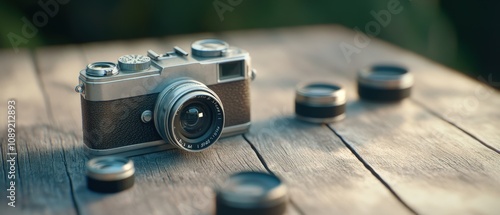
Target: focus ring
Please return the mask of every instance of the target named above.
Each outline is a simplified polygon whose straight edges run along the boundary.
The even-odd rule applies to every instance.
[[[179,80],[174,82],[166,87],[160,94],[158,98],[157,102],[155,106],[154,117],[155,126],[157,131],[164,140],[169,140],[165,132],[165,125],[164,120],[169,118],[168,116],[172,107],[168,108],[168,103],[165,103],[169,100],[175,100],[175,98],[166,98],[173,95],[170,95],[179,87],[187,85],[200,85],[201,83],[189,80]]]
[[[155,108],[155,125],[157,130],[160,135],[166,142],[186,151],[200,151],[205,149],[212,145],[221,135],[224,124],[224,110],[219,97],[205,85],[197,81],[188,79],[183,79],[173,82],[167,86],[159,96]],[[197,96],[204,96],[207,100],[200,100],[201,103],[206,103],[207,106],[211,107],[212,113],[218,117],[212,117],[208,123],[215,126],[214,129],[209,129],[202,137],[204,138],[194,138],[183,135],[179,133],[179,129],[184,129],[182,125],[176,124],[179,111],[183,108],[185,103],[197,98]]]
[[[184,95],[175,102],[171,111],[173,114],[167,119],[171,129],[168,129],[166,132],[169,140],[172,140],[175,145],[180,148],[187,151],[200,151],[207,148],[213,144],[214,142],[218,140],[222,132],[224,125],[224,116],[222,104],[218,98],[209,92],[205,91],[191,91]],[[193,139],[185,138],[179,131],[180,128],[174,129],[175,124],[178,120],[179,115],[177,113],[182,110],[181,106],[187,102],[197,98],[189,94],[198,93],[198,96],[202,96],[209,97],[217,103],[214,103],[214,109],[212,109],[213,113],[216,114],[215,109],[219,108],[221,114],[220,117],[214,116],[211,123],[211,127],[203,138],[199,139]],[[190,148],[182,145],[182,144],[191,145],[191,146],[195,145],[197,148]],[[220,128],[217,130],[216,128]]]

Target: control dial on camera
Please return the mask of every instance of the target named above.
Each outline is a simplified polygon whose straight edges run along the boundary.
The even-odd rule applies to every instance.
[[[119,68],[122,70],[129,71],[140,71],[149,69],[149,68],[151,64],[151,58],[141,55],[124,55],[119,58],[118,61]]]
[[[213,39],[206,39],[204,40],[199,40],[195,42],[191,45],[192,54],[199,57],[222,57],[229,47],[229,44],[221,40]]]

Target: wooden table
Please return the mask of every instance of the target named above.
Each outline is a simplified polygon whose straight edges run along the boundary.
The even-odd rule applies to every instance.
[[[0,214],[210,214],[214,207],[214,189],[232,173],[247,170],[270,172],[283,178],[289,186],[291,198],[287,214],[500,214],[500,94],[492,88],[452,70],[381,41],[373,40],[347,61],[340,47],[342,43],[354,44],[355,33],[340,26],[314,26],[294,28],[240,31],[217,34],[198,34],[129,41],[118,41],[39,48],[33,51],[21,50],[18,54],[9,49],[0,52],[1,77],[0,82],[1,131]],[[188,49],[193,40],[211,37],[220,38],[251,53],[253,66],[258,69],[258,77],[252,84],[252,128],[248,134],[222,139],[210,149],[201,153],[189,153],[173,150],[133,157],[136,167],[136,183],[132,189],[117,194],[103,195],[89,191],[86,187],[84,166],[87,159],[83,151],[81,124],[80,98],[74,89],[78,82],[78,72],[92,61],[114,61],[123,54],[145,54],[146,50],[168,51],[175,45]],[[341,122],[328,125],[318,125],[303,123],[294,119],[293,101],[295,84],[309,80],[330,80],[342,84],[348,91],[347,118]],[[369,103],[358,100],[355,88],[355,76],[358,69],[380,62],[397,62],[408,66],[414,73],[416,80],[412,97],[400,103],[392,104]],[[7,207],[7,177],[10,166],[7,161],[7,101],[10,97],[16,100],[17,125],[16,208]]]

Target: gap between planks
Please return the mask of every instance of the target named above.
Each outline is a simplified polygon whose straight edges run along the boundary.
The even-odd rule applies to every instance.
[[[473,139],[477,141],[484,146],[489,149],[499,154],[500,154],[500,151],[485,142],[475,135],[466,130],[457,124],[445,118],[436,112],[429,108],[429,107],[414,99],[410,98],[411,101],[418,106],[425,110],[432,115],[433,115],[445,122],[453,126]]]
[[[243,135],[242,135],[244,139],[249,145],[252,149],[258,158],[261,163],[268,173],[272,175],[277,177],[277,175],[270,169],[262,155],[261,155],[257,149],[245,135],[244,133]],[[289,196],[289,200],[292,207],[301,215],[305,215],[304,211],[298,206],[292,198],[292,196]]]
[[[330,125],[328,123],[327,126],[344,144],[351,152],[363,165],[377,180],[384,185],[393,196],[405,207],[413,213],[416,214],[418,213],[406,203],[382,177],[380,174],[378,174],[374,168],[370,166],[370,164],[363,159],[359,153],[357,153],[355,149]]]
[[[243,139],[240,135],[240,137],[220,141],[223,143],[218,146],[214,146],[223,152],[227,153],[228,147],[232,146],[236,146],[236,149],[232,148],[236,152],[247,152],[246,154],[250,155],[250,157],[240,156],[245,159],[241,160],[244,165],[231,165],[227,162],[223,162],[219,164],[222,169],[220,171],[225,173],[222,174],[215,172],[216,175],[224,175],[228,174],[232,172],[245,170],[252,169],[262,171],[264,171],[260,162],[257,158],[253,159],[253,156],[255,152],[251,151],[246,142],[245,143]],[[183,156],[187,156],[191,157],[190,161],[186,165],[186,167],[193,167],[188,165],[193,165],[197,163],[201,159],[195,159],[195,157],[213,156],[215,152],[220,160],[213,160],[219,162],[223,159],[219,157],[222,154],[216,153],[217,150],[212,150],[212,153],[208,152],[203,156],[200,154],[197,156],[193,154],[185,155],[178,155],[182,153],[162,152],[161,154],[155,153],[148,155],[139,157],[134,159],[134,161],[138,161],[137,166],[145,165],[152,166],[153,170],[149,170],[150,168],[141,169],[147,173],[148,169],[155,177],[158,174],[164,174],[169,177],[164,171],[169,171],[175,166],[169,166],[157,165],[157,169],[161,167],[160,171],[154,169],[154,165],[149,164],[146,160],[156,159],[167,160],[171,159],[178,160]],[[75,170],[69,168],[73,171],[69,172],[71,176],[76,177],[75,182],[72,186],[76,189],[76,197],[77,203],[81,206],[80,213],[84,214],[89,212],[100,210],[96,212],[103,213],[108,211],[106,209],[112,210],[114,208],[108,206],[113,206],[113,204],[109,202],[98,202],[97,204],[93,203],[94,207],[87,206],[88,201],[91,196],[86,196],[86,193],[80,189],[82,186],[82,181],[80,176],[75,176]],[[180,192],[180,194],[191,194],[195,193],[192,189],[190,190],[186,189],[182,187],[173,187],[173,189],[170,181],[165,185],[160,186],[163,187],[168,185],[168,189]],[[121,196],[135,194],[133,190],[137,190],[144,187],[149,188],[150,186],[148,185],[151,179],[146,176],[142,175],[139,179],[149,181],[145,184],[136,184],[137,186],[136,188],[127,193],[122,194]],[[47,93],[47,95],[54,97],[53,93],[55,93],[57,89],[49,85],[50,83],[47,78],[48,77],[58,77],[53,75],[58,75],[57,72],[54,74],[50,74],[50,76],[46,76],[48,73],[42,73],[44,76],[48,91],[52,93]],[[51,106],[54,113],[61,112],[59,111],[64,110],[64,107],[57,104],[58,102],[57,100],[53,100]],[[55,115],[55,117],[60,117],[55,120],[58,120],[57,126],[63,126],[66,124],[64,123],[61,125],[60,121],[65,122],[68,122],[69,116],[65,116],[61,118],[62,116]],[[166,208],[172,204],[162,204],[155,208],[161,209],[176,210],[178,209],[173,206]],[[184,200],[191,197],[184,195],[180,195],[174,199],[178,201],[172,201],[169,203],[177,203],[181,200]],[[158,201],[153,198],[147,198],[146,202],[155,205],[154,203]],[[185,177],[189,178],[187,173],[185,174],[173,174],[173,176]],[[69,153],[67,159],[71,160],[72,158],[76,158],[74,154]],[[78,136],[76,136],[69,140],[71,142],[80,139]],[[294,208],[290,208],[289,212],[293,214],[296,210]],[[218,183],[220,177],[214,175],[213,180],[217,179]],[[114,54],[106,52],[104,55],[110,55]],[[112,198],[119,199],[119,196],[113,196]],[[71,104],[76,107],[79,103],[77,103]],[[70,110],[67,111],[75,111],[75,107]],[[224,169],[229,166],[230,171]],[[227,159],[226,157],[226,161],[230,161],[234,159]],[[165,184],[165,178],[163,178],[163,184]],[[152,196],[148,194],[149,197],[154,197],[154,195]],[[98,57],[93,55],[89,55],[93,57]],[[41,72],[47,72],[46,69]],[[188,206],[193,203],[189,202]],[[225,146],[226,144],[230,144],[229,146]],[[121,210],[113,210],[117,212]],[[70,163],[69,166],[74,165]],[[59,71],[63,73],[63,70]],[[172,156],[174,158],[168,158]],[[59,82],[63,81],[61,79]],[[198,207],[194,209],[199,209]],[[89,62],[84,60],[82,61]],[[68,77],[68,79],[72,77]],[[72,116],[76,117],[75,115]],[[213,164],[216,165],[216,163]]]
[[[42,77],[40,66],[38,62],[36,54],[34,50],[30,50],[30,57],[34,66],[36,78],[41,89],[41,91],[45,105],[47,115],[49,119],[49,122],[55,123],[56,122],[51,106],[51,100]],[[65,169],[65,173],[67,177],[69,183],[70,189],[71,200],[76,213],[78,215],[82,214],[79,206],[76,200],[74,184],[73,180],[69,172],[68,163],[66,159],[66,152],[64,148],[62,151],[63,155],[62,156],[64,164]]]

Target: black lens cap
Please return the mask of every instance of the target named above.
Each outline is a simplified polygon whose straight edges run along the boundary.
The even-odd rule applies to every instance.
[[[276,176],[260,172],[240,172],[229,177],[217,192],[216,201],[216,215],[253,215],[257,214],[262,215],[282,215],[286,210],[286,206],[288,199],[288,192],[287,188],[281,180]]]
[[[367,100],[386,102],[401,100],[410,96],[412,87],[414,82],[413,76],[406,67],[395,65],[376,65],[369,68],[360,70],[357,80],[358,84],[358,93],[360,98]]]
[[[342,86],[333,83],[323,82],[314,82],[312,83],[299,84],[296,89],[295,102],[295,109],[296,117],[301,120],[314,123],[328,123],[342,120],[345,116],[346,92]]]
[[[134,182],[134,174],[135,170],[132,160],[126,158],[114,156],[108,156],[104,157],[100,157],[94,158],[88,161],[86,166],[87,170],[86,174],[87,178],[87,185],[89,189],[96,192],[107,193],[113,193],[122,191],[127,189],[133,186]]]

